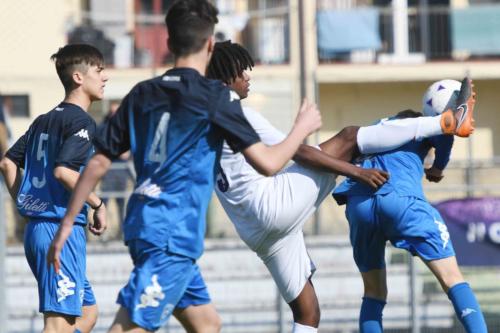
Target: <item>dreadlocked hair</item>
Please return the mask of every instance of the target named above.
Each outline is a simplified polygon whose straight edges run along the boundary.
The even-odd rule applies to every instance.
[[[251,70],[254,66],[254,62],[247,50],[237,43],[233,43],[229,40],[222,42],[215,43],[213,54],[207,69],[207,77],[213,79],[217,79],[222,81],[227,84],[229,84],[242,74],[247,69]]]

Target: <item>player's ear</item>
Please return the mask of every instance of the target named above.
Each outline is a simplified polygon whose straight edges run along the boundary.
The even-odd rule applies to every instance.
[[[72,78],[75,84],[80,85],[83,83],[83,74],[79,71],[74,71],[72,75]]]
[[[207,42],[208,44],[208,53],[211,54],[212,54],[215,46],[216,41],[215,40],[215,35],[214,37],[213,35],[209,37]]]

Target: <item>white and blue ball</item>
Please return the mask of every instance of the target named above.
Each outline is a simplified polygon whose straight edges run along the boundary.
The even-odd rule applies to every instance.
[[[440,114],[449,108],[456,108],[456,101],[460,91],[461,86],[461,82],[454,80],[449,79],[445,79],[434,83],[428,88],[423,97],[422,104],[423,102],[423,114],[426,116],[435,116]]]

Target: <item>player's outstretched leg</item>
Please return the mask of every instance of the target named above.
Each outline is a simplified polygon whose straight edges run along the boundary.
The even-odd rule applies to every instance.
[[[292,333],[317,333],[320,320],[320,309],[317,297],[313,286],[310,279],[305,285],[298,297],[288,304],[292,310],[294,321]]]
[[[337,135],[319,145],[325,153],[342,160],[349,161],[360,154],[370,154],[386,152],[397,148],[413,140],[420,140],[430,137],[445,134],[442,126],[441,116],[431,117],[415,117],[419,114],[415,112],[414,117],[410,117],[402,119],[384,120],[377,124],[363,127],[351,126],[343,128]]]
[[[386,274],[386,269],[376,269],[361,273],[364,285],[364,294],[359,317],[359,328],[361,333],[383,333],[382,316],[384,307],[385,307],[387,295]]]
[[[436,277],[440,283],[443,289],[452,303],[458,318],[468,333],[486,333],[488,332],[484,317],[476,298],[468,283],[464,281],[463,277],[460,271],[455,256],[447,258],[429,261],[425,261],[426,264]]]

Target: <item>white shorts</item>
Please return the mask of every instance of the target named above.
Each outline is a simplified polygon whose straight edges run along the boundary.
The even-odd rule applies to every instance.
[[[291,302],[299,296],[309,278],[310,278],[316,269],[308,254],[306,248],[303,233],[297,232],[278,239],[273,242],[268,249],[269,251],[263,254],[257,253],[264,263],[270,272],[282,296],[287,303]]]
[[[255,250],[269,270],[287,304],[293,301],[301,292],[314,270],[314,266],[307,252],[302,229],[304,225],[336,185],[336,175],[315,170],[297,164],[293,164],[278,175],[269,178],[268,186],[263,193],[262,200],[266,200],[267,218],[264,238]]]
[[[336,182],[336,175],[330,173],[322,172],[296,164],[293,164],[276,175],[272,177],[268,177],[264,184],[260,183],[259,186],[263,186],[264,190],[260,194],[259,203],[258,204],[262,230],[265,234],[264,240],[270,238],[275,239],[283,237],[289,234],[301,231],[305,223],[322,203],[326,196],[330,194],[335,186]],[[254,250],[259,251],[263,244]]]

